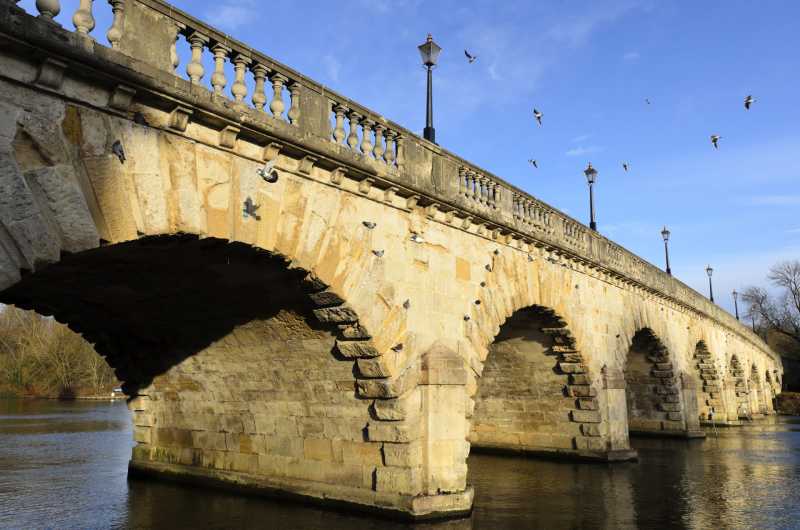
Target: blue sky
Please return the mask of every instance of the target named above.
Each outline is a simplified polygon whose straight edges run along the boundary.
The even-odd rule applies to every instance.
[[[769,265],[779,259],[800,258],[800,129],[800,108],[796,100],[800,78],[798,64],[800,4],[791,0],[731,1],[582,0],[522,1],[344,0],[295,3],[248,0],[177,0],[172,3],[284,63],[416,132],[424,127],[425,76],[416,49],[429,31],[444,50],[434,80],[434,116],[438,143],[587,223],[587,190],[582,170],[590,160],[600,173],[596,195],[599,231],[656,265],[663,266],[662,224],[672,230],[671,255],[673,274],[701,292],[707,292],[706,263],[713,265],[716,299],[731,310],[730,290],[763,281]],[[110,9],[105,2],[95,2],[98,24],[95,34],[103,42]],[[64,1],[61,21],[67,27],[77,1]],[[531,115],[534,106],[544,112],[544,127],[537,127]],[[758,100],[748,113],[741,102],[751,92]],[[708,137],[715,133],[723,136],[718,152],[712,149]],[[464,47],[479,58],[472,66],[464,59]],[[530,168],[528,158],[537,158],[540,169]],[[22,0],[21,5],[32,12],[33,0]],[[623,160],[631,165],[628,174],[621,170]]]

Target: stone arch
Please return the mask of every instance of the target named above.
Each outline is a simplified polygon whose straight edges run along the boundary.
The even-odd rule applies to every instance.
[[[698,390],[699,417],[701,421],[706,421],[711,419],[710,413],[713,411],[714,421],[718,421],[726,416],[722,391],[722,381],[716,367],[713,356],[709,350],[705,341],[701,340],[696,345],[694,355],[695,365],[700,383]]]
[[[749,386],[751,390],[751,399],[752,403],[751,408],[754,414],[765,415],[768,411],[766,394],[757,365],[754,362],[751,366],[749,382]]]
[[[666,433],[686,430],[680,392],[669,351],[650,328],[641,328],[633,337],[627,356],[625,368],[626,393],[629,428],[632,433]]]
[[[566,322],[551,309],[535,305],[517,311],[504,322],[490,347],[474,396],[475,404],[470,427],[470,443],[476,448],[538,454],[557,454],[606,459],[607,445],[597,396],[587,367]]]
[[[747,383],[745,372],[737,355],[733,354],[729,363],[729,381],[732,391],[732,401],[734,404],[735,415],[733,419],[751,419],[752,415],[749,398],[749,389]]]

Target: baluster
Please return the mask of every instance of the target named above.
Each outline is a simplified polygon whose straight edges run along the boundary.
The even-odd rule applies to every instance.
[[[485,205],[488,204],[488,178],[482,175],[481,175],[480,179],[481,191],[481,198],[480,196],[481,203]]]
[[[349,134],[347,138],[347,143],[350,148],[355,151],[358,145],[359,140],[358,135],[358,126],[362,118],[360,114],[354,111],[351,111],[348,116],[349,120]]]
[[[123,33],[123,17],[125,0],[108,0],[109,4],[112,6],[113,18],[112,26],[108,31],[106,36],[113,49],[118,49]]]
[[[362,122],[362,140],[360,149],[363,154],[369,156],[373,146],[372,139],[372,126],[376,123],[369,119],[364,119]]]
[[[473,198],[473,175],[471,171],[467,168],[465,173],[466,179],[466,184],[465,197],[469,199]]]
[[[385,131],[386,143],[386,150],[384,156],[386,163],[391,166],[393,165],[396,158],[395,149],[395,139],[398,134],[390,130]]]
[[[274,73],[271,78],[273,89],[273,98],[269,106],[274,118],[281,119],[285,106],[282,97],[283,86],[288,80],[288,78],[279,73]]]
[[[494,186],[494,190],[495,194],[494,198],[495,204],[495,208],[499,208],[501,204],[501,188],[499,184],[495,183]]]
[[[470,170],[469,174],[471,178],[471,196],[472,200],[478,202],[480,199],[480,187],[478,179],[478,174],[474,171]]]
[[[235,80],[230,89],[236,103],[244,104],[244,101],[247,94],[247,87],[244,81],[245,74],[247,66],[252,63],[252,59],[240,53],[233,58],[235,76]]]
[[[80,34],[87,35],[95,28],[95,20],[92,13],[93,5],[93,0],[80,0],[79,8],[76,11],[72,20],[77,32]]]
[[[254,92],[252,97],[252,101],[255,108],[260,111],[264,111],[267,99],[265,91],[265,81],[269,72],[269,68],[262,64],[256,63],[250,68],[254,75],[255,83]]]
[[[36,7],[39,12],[39,17],[47,21],[53,21],[54,17],[60,13],[61,9],[60,2],[57,0],[36,0]]]
[[[211,82],[215,95],[219,96],[223,96],[223,91],[227,84],[227,81],[224,70],[225,60],[232,50],[224,45],[217,43],[210,49],[214,55],[215,70],[211,77]]]
[[[170,29],[173,33],[170,46],[170,58],[173,69],[173,73],[175,73],[180,63],[180,59],[177,50],[177,42],[180,36],[180,31],[186,27],[182,24],[170,24]]]
[[[203,47],[209,42],[209,38],[202,35],[194,31],[187,38],[190,44],[191,50],[191,60],[187,66],[186,72],[189,77],[192,84],[199,84],[203,77],[205,72],[202,62]]]
[[[333,110],[335,114],[336,124],[333,133],[334,142],[337,144],[341,144],[344,140],[346,135],[344,128],[344,118],[348,108],[338,104],[334,106]]]
[[[400,169],[404,164],[404,137],[398,133],[396,136],[396,164]]]
[[[376,160],[383,163],[383,154],[385,150],[383,143],[383,139],[385,127],[379,124],[376,124],[375,129],[375,144],[373,148],[372,152]]]
[[[467,173],[466,167],[460,166],[458,170],[458,194],[460,195],[464,193],[466,189],[466,184],[467,180],[466,171]]]
[[[531,204],[529,200],[523,198],[522,204],[523,218],[523,222],[529,224],[531,220]]]
[[[300,103],[301,86],[298,82],[293,82],[289,85],[290,97],[290,108],[287,115],[291,124],[296,126],[299,125],[299,119],[301,114]]]
[[[491,208],[495,208],[494,197],[494,182],[487,178],[486,184],[487,190],[487,203]]]
[[[518,212],[519,204],[519,199],[518,194],[514,193],[512,196],[512,215],[515,219],[519,218],[519,210]]]

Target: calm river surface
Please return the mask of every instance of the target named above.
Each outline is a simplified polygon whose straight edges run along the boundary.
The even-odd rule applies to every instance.
[[[638,463],[610,465],[572,464],[479,455],[469,457],[470,479],[477,492],[472,519],[436,525],[411,526],[286,503],[160,483],[126,480],[126,469],[132,443],[128,412],[124,403],[0,401],[0,528],[250,528],[350,530],[423,528],[440,530],[555,528],[800,528],[800,419],[779,419],[736,429],[720,430],[719,437],[694,442],[641,439],[633,441],[641,456]]]

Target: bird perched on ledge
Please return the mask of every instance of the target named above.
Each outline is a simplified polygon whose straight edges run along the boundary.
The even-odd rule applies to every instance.
[[[257,173],[265,182],[270,183],[274,183],[278,181],[278,173],[274,169],[277,159],[276,158],[266,163],[265,167],[257,169]]]
[[[125,164],[126,158],[125,153],[122,145],[120,141],[116,140],[113,144],[111,149],[113,154],[117,156],[121,164]]]

